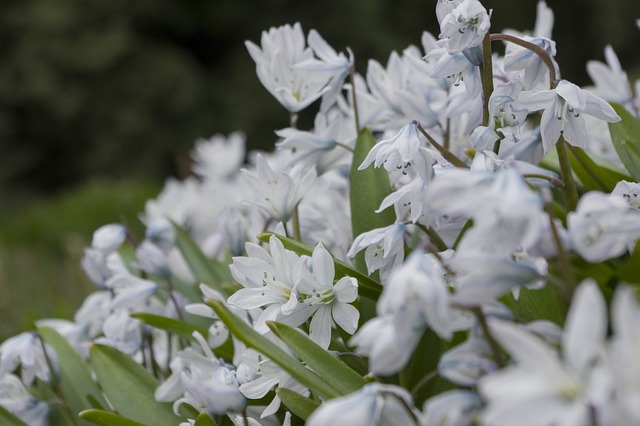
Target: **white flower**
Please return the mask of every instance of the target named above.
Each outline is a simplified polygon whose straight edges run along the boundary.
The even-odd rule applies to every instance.
[[[353,258],[361,250],[365,249],[365,260],[369,275],[380,268],[383,279],[387,277],[390,271],[402,263],[404,256],[404,242],[405,224],[399,223],[383,228],[379,228],[363,233],[356,237],[347,255],[348,257]]]
[[[533,89],[548,80],[548,70],[545,64],[537,54],[528,49],[512,43],[507,43],[505,52],[504,63],[504,69],[507,71],[524,71],[523,80],[525,89]],[[545,37],[532,37],[525,35],[521,35],[520,38],[535,45],[544,50],[551,59],[557,74],[558,72],[558,67],[553,58],[556,53],[555,42]]]
[[[432,78],[445,79],[456,87],[463,82],[467,94],[473,99],[477,98],[481,92],[482,86],[480,71],[479,67],[471,63],[467,57],[461,53],[451,54],[444,48],[438,48],[432,50],[423,58],[426,62]]]
[[[262,398],[275,387],[288,389],[305,396],[309,395],[309,391],[271,360],[260,355],[256,352],[252,350],[246,350],[242,356],[244,361],[243,365],[238,366],[238,376],[240,380],[240,369],[249,370],[253,375],[247,380],[241,380],[241,384],[239,388],[243,395],[250,399],[258,399]],[[262,413],[261,419],[277,412],[281,403],[280,397],[276,395],[273,400],[265,409]]]
[[[579,147],[584,148],[588,139],[585,121],[581,114],[587,114],[608,122],[617,122],[621,120],[617,113],[607,102],[590,92],[581,89],[576,85],[562,79],[554,90],[530,91],[521,93],[518,99],[518,105],[531,111],[543,109],[540,127],[544,151],[548,152],[562,135],[569,144]]]
[[[7,374],[0,378],[0,405],[30,426],[46,426],[48,423],[47,417],[49,412],[49,408],[47,404],[39,401],[32,396],[21,381],[15,376],[11,374]]]
[[[317,243],[312,255],[312,271],[305,274],[297,287],[298,292],[302,300],[300,303],[306,305],[314,312],[310,325],[310,338],[324,348],[328,348],[331,338],[332,323],[334,322],[349,334],[353,334],[356,330],[360,313],[356,308],[349,304],[355,301],[357,296],[358,282],[352,277],[343,277],[333,285],[335,273],[333,258],[321,243]]]
[[[246,310],[262,307],[266,308],[261,314],[254,326],[256,330],[263,334],[269,331],[265,321],[276,320],[283,321],[285,317],[289,316],[288,321],[294,320],[293,326],[298,326],[312,314],[311,310],[307,309],[303,312],[298,311],[295,319],[290,316],[298,305],[298,296],[294,288],[301,279],[306,266],[303,260],[294,253],[285,249],[280,240],[272,235],[269,242],[270,254],[258,246],[247,242],[246,247],[248,257],[235,257],[230,268],[233,276],[244,288],[239,290],[227,299],[229,304]]]
[[[426,426],[436,425],[441,426],[470,426],[474,424],[477,415],[482,405],[481,401],[477,394],[466,390],[455,390],[442,393],[426,400],[423,408],[425,423]]]
[[[396,386],[373,383],[365,386],[357,392],[341,397],[332,399],[321,404],[312,414],[307,421],[306,426],[335,426],[337,420],[342,424],[352,426],[388,425],[413,425],[417,423],[415,409],[411,409],[413,402],[411,396],[405,389]]]
[[[489,15],[486,10],[478,0],[465,0],[448,13],[440,22],[440,27],[441,31],[440,38],[446,39],[446,47],[449,52],[453,54],[459,53],[466,49],[480,45],[485,35],[488,31],[490,27],[490,22]]]
[[[261,39],[261,48],[249,41],[244,42],[255,64],[258,77],[267,90],[291,113],[296,113],[305,108],[329,90],[327,86],[331,76],[318,73],[311,73],[302,69],[298,69],[294,66],[299,63],[313,58],[313,51],[309,48],[305,48],[304,36],[300,24],[296,23],[293,27],[288,25],[270,29],[268,33],[263,31]]]
[[[511,323],[489,319],[489,325],[494,336],[511,357],[515,364],[484,377],[479,384],[479,391],[488,404],[482,416],[484,423],[498,426],[517,424],[523,426],[557,424],[578,426],[590,423],[591,409],[597,409],[601,402],[600,398],[605,392],[606,379],[603,375],[601,357],[607,329],[606,305],[595,283],[587,280],[576,290],[573,303],[567,318],[562,345],[562,360],[553,348],[537,337]]]
[[[619,196],[625,199],[631,208],[638,209],[640,210],[640,184],[638,183],[623,181],[619,181],[616,185],[614,189],[611,194],[613,196]]]
[[[21,366],[21,379],[27,386],[31,386],[36,377],[46,382],[50,380],[51,373],[46,360],[47,355],[57,369],[57,364],[55,352],[51,347],[45,345],[47,351],[45,356],[42,344],[38,336],[32,332],[23,332],[4,341],[0,347],[0,377],[12,372]]]
[[[580,199],[576,211],[569,214],[567,219],[569,235],[573,248],[586,260],[590,262],[599,262],[619,256],[631,248],[640,235],[640,211],[630,207],[623,197],[616,195],[608,195],[597,192],[589,192]]]
[[[244,169],[242,171],[248,187],[253,194],[253,198],[247,201],[257,206],[268,215],[284,223],[290,219],[295,208],[315,182],[317,176],[315,168],[310,168],[306,170],[302,167],[295,167],[289,172],[283,171],[277,174],[270,167],[262,155],[258,154],[256,161],[256,172],[252,173]]]
[[[610,102],[614,102],[624,104],[632,100],[633,98],[627,75],[622,69],[621,65],[611,45],[606,45],[605,50],[606,65],[599,61],[591,61],[587,62],[587,72],[596,85],[592,90],[597,95]]]
[[[433,161],[430,154],[426,148],[422,147],[418,131],[416,122],[411,122],[403,127],[394,137],[377,142],[370,151],[363,162],[358,168],[358,170],[363,170],[373,163],[376,168],[383,166],[390,173],[399,173],[406,175],[413,171],[419,175],[424,182],[429,182],[432,174],[432,165]]]
[[[91,245],[95,249],[99,250],[106,254],[115,251],[124,241],[126,237],[126,229],[121,224],[109,224],[101,227],[94,232]]]
[[[217,185],[220,179],[227,179],[233,175],[238,171],[245,159],[245,135],[241,132],[237,131],[230,134],[226,137],[221,134],[216,134],[207,139],[200,139],[196,140],[194,148],[191,153],[194,163],[192,167],[194,173],[206,182]]]
[[[294,67],[299,70],[305,70],[314,73],[324,74],[330,77],[328,84],[329,90],[323,94],[320,112],[324,113],[335,104],[339,95],[343,88],[344,79],[347,77],[354,62],[353,53],[348,48],[349,58],[342,53],[337,53],[320,35],[316,30],[312,29],[309,33],[308,38],[308,44],[319,59],[312,58],[298,63]]]

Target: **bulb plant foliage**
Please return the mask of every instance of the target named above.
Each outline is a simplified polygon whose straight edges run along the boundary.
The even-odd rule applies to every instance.
[[[334,50],[314,29],[305,34],[299,23],[265,30],[259,43],[245,42],[261,82],[288,112],[288,127],[274,131],[275,152],[247,153],[242,132],[198,140],[192,154],[194,176],[182,181],[169,179],[161,193],[144,206],[145,236],[133,235],[123,224],[109,224],[97,229],[80,265],[98,289],[85,300],[72,321],[46,319],[0,345],[0,417],[6,425],[364,425],[640,425],[640,245],[640,84],[631,85],[611,46],[605,49],[606,62],[590,61],[586,67],[595,85],[582,88],[566,80],[554,59],[553,12],[540,0],[533,32],[492,31],[491,14],[478,0],[438,0],[435,13],[441,34],[424,33],[419,44],[391,54],[386,65],[370,60],[363,75],[356,72],[354,52]],[[312,107],[317,111],[312,129],[298,128],[297,113]],[[504,56],[491,51],[499,43],[505,46]]]

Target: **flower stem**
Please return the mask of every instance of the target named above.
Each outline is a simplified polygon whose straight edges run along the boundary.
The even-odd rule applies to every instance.
[[[498,366],[502,367],[506,366],[506,361],[500,348],[498,344],[493,336],[486,320],[486,318],[480,307],[470,307],[469,310],[473,313],[477,320],[483,332],[484,337],[492,351],[494,355],[495,360]]]
[[[435,141],[426,131],[418,121],[414,121],[418,129],[427,139],[436,150],[448,161],[453,165],[460,168],[470,168],[467,165],[450,151]]]
[[[453,245],[453,250],[456,250],[460,242],[467,231],[467,230],[473,226],[473,221],[472,219],[468,219],[463,226],[455,241]]]
[[[483,57],[482,72],[483,94],[483,121],[482,119],[483,126],[488,126],[490,118],[489,115],[489,103],[490,97],[494,90],[493,79],[491,40],[491,35],[487,32],[483,40]]]
[[[360,131],[360,127],[358,111],[357,102],[356,88],[355,71],[355,59],[350,68],[350,80],[352,88],[352,101],[354,116],[354,121],[355,125],[356,135],[358,135]]]
[[[414,398],[415,399],[419,390],[430,381],[437,377],[438,375],[438,370],[436,369],[423,376],[413,387],[412,386],[411,393]]]
[[[555,66],[548,52],[536,45],[514,36],[506,34],[490,34],[490,41],[495,41],[497,40],[510,42],[525,48],[533,52],[538,55],[547,67],[549,72],[550,84],[552,89],[556,87],[558,83]]]
[[[566,143],[563,136],[561,135],[555,146],[557,151],[561,171],[562,179],[564,183],[563,191],[567,213],[575,210],[578,202],[578,196],[577,189],[567,152]]]
[[[292,218],[293,230],[293,237],[295,241],[301,242],[301,230],[298,205],[296,205],[294,209]]]
[[[427,234],[429,238],[431,243],[440,251],[444,251],[448,249],[448,247],[437,232],[432,228],[416,222],[416,226]]]
[[[562,271],[564,279],[559,287],[564,296],[567,301],[570,301],[576,286],[574,271],[565,248],[554,220],[553,210],[550,204],[546,204],[545,209],[549,218],[551,232],[557,251],[557,257],[560,268]]]

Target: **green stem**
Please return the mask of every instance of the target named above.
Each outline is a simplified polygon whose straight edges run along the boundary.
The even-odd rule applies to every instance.
[[[564,187],[564,183],[560,180],[555,177],[547,175],[541,174],[537,174],[533,173],[531,174],[524,174],[523,177],[526,178],[532,178],[545,180],[549,182],[553,185],[559,188],[563,188]]]
[[[496,155],[500,153],[499,152],[501,144],[501,139],[498,139],[494,144],[493,151]]]
[[[491,35],[487,32],[483,40],[483,60],[482,69],[483,91],[483,121],[482,119],[483,126],[488,126],[490,120],[489,105],[490,97],[494,90],[493,79],[492,60],[491,39]]]
[[[528,49],[538,55],[547,67],[549,73],[551,90],[557,86],[558,82],[556,74],[556,70],[550,55],[542,48],[534,44],[514,36],[506,34],[490,34],[490,40],[494,41],[498,40],[503,41],[507,41]]]
[[[453,245],[453,250],[456,250],[460,242],[467,231],[467,230],[473,226],[473,221],[474,220],[470,219],[466,221],[456,239]]]
[[[440,251],[444,251],[448,249],[448,247],[437,232],[432,228],[416,222],[416,226],[427,234],[429,238],[431,243]]]
[[[564,279],[561,286],[559,286],[562,293],[566,300],[570,301],[576,286],[576,282],[573,267],[563,243],[556,225],[554,218],[553,210],[551,205],[547,204],[545,207],[549,220],[552,235],[557,251],[557,257],[560,268],[562,271]]]
[[[556,148],[559,160],[562,178],[564,184],[563,191],[567,213],[575,210],[579,199],[577,189],[567,152],[566,145],[567,144],[562,135],[561,135],[555,146]]]
[[[299,242],[301,242],[301,228],[299,214],[299,210],[298,205],[294,208],[293,217],[292,215],[293,231],[293,239]]]
[[[460,168],[469,168],[469,166],[467,165],[450,151],[435,141],[426,131],[419,122],[415,121],[415,123],[418,129],[427,139],[436,150],[448,161],[453,165]]]
[[[437,377],[438,375],[438,371],[437,369],[428,373],[424,376],[412,387],[411,392],[411,393],[414,398],[415,399],[419,390],[430,381]]]
[[[356,135],[358,135],[360,131],[360,127],[358,110],[357,105],[356,85],[355,74],[355,59],[353,64],[351,64],[350,71],[350,80],[352,88],[352,103],[354,114],[354,121],[355,125]]]
[[[473,307],[468,309],[473,313],[477,320],[483,332],[484,337],[492,351],[494,355],[495,360],[499,367],[503,367],[506,366],[506,361],[500,348],[500,347],[493,336],[486,320],[486,318],[480,307]]]

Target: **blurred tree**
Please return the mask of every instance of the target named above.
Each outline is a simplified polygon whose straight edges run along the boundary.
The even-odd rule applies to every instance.
[[[422,30],[438,33],[434,10],[435,0],[326,0],[322,2],[307,0],[158,0],[3,0],[0,6],[0,159],[0,190],[5,198],[34,191],[52,191],[94,176],[141,176],[159,179],[175,171],[176,154],[188,152],[195,138],[245,129],[251,147],[270,147],[275,139],[272,130],[285,126],[288,118],[255,78],[255,68],[242,43],[246,39],[259,41],[261,31],[289,22],[300,21],[305,32],[315,27],[337,50],[350,46],[356,54],[358,69],[364,73],[369,57],[385,63],[391,50],[401,50],[411,43],[418,44]],[[640,17],[640,3],[636,0],[585,1],[549,0],[556,13],[555,37],[558,42],[558,57],[564,76],[580,84],[588,83],[583,67],[588,59],[602,59],[602,50],[607,41],[613,44],[625,67],[638,67],[636,18]],[[494,9],[492,26],[495,32],[507,26],[521,30],[533,27],[537,0],[485,0],[486,7]]]

